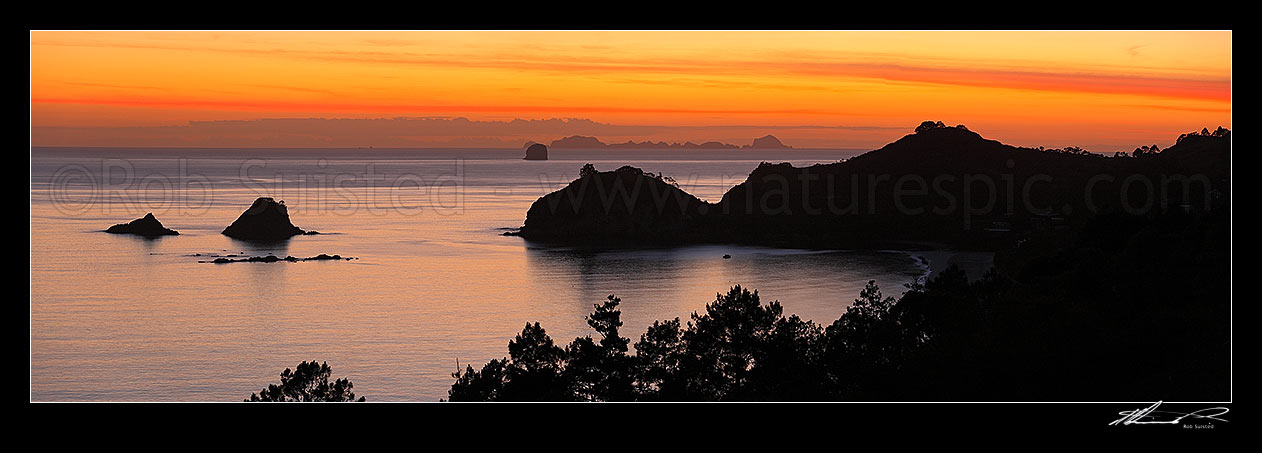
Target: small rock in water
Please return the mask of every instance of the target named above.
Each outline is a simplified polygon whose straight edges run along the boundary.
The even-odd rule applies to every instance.
[[[105,231],[109,233],[120,234],[130,234],[148,237],[154,237],[168,235],[178,235],[179,233],[173,230],[166,228],[156,219],[152,213],[148,213],[143,218],[137,219],[125,224],[117,224],[110,227]]]
[[[322,253],[315,257],[299,258],[290,255],[283,258],[278,257],[273,254],[265,256],[255,256],[237,259],[225,257],[219,257],[211,261],[197,261],[200,263],[213,263],[218,264],[240,262],[260,262],[269,263],[281,261],[292,262],[308,261],[345,260],[347,261],[358,258],[352,257],[343,257],[337,254],[331,255]],[[226,255],[229,256],[237,256],[235,255]]]
[[[548,160],[548,150],[547,146],[539,143],[534,143],[526,149],[524,160]]]
[[[726,259],[730,259],[731,257],[731,255],[730,254],[726,254],[722,256],[724,257],[722,258]]]
[[[260,197],[230,225],[223,230],[222,234],[236,239],[247,240],[277,240],[286,239],[292,236],[305,234],[305,232],[292,224],[283,201],[279,202],[270,197]]]

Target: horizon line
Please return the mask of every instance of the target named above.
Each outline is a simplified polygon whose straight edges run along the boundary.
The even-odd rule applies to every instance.
[[[232,149],[236,150],[257,149],[292,149],[296,150],[307,149],[341,150],[364,149],[401,150],[515,150],[524,151],[525,147],[377,147],[373,146],[363,147],[322,147],[308,146],[282,147],[278,146],[264,147],[216,146],[73,146],[51,145],[31,145],[30,148],[95,149]],[[864,148],[824,147],[803,148],[799,147],[783,148],[754,148],[750,147],[710,149],[702,148],[662,148],[658,147],[601,149],[593,148],[562,148],[557,148],[557,150],[573,150],[608,151],[631,150],[666,151],[699,151],[703,152],[730,151],[817,151],[844,150],[876,150]],[[549,151],[554,150],[549,145]]]

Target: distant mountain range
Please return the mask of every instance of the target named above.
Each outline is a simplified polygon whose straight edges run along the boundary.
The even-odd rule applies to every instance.
[[[740,146],[714,141],[709,141],[699,144],[691,142],[679,143],[655,142],[649,141],[639,142],[629,141],[622,143],[607,144],[594,137],[575,135],[552,141],[549,148],[562,149],[792,149],[792,147],[785,144],[771,134],[753,140],[752,144]]]

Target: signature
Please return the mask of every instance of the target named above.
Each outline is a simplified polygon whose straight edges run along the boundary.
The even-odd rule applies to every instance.
[[[1186,419],[1197,419],[1207,421],[1217,421],[1226,422],[1228,421],[1219,417],[1229,412],[1227,407],[1215,407],[1202,409],[1187,413],[1156,410],[1164,402],[1158,401],[1147,408],[1118,412],[1122,417],[1108,424],[1110,426],[1140,424],[1167,424],[1174,425],[1182,423]]]

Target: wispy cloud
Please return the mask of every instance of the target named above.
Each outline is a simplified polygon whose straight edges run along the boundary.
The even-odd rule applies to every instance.
[[[95,46],[246,55],[334,63],[342,63],[511,70],[526,73],[575,74],[595,74],[624,83],[664,84],[660,77],[632,77],[638,75],[712,76],[705,80],[677,79],[679,84],[739,84],[739,81],[719,81],[713,76],[783,76],[866,79],[895,82],[1043,91],[1134,95],[1224,101],[1230,97],[1230,78],[1187,74],[1187,68],[1159,68],[1136,66],[1096,64],[1071,68],[1055,67],[1040,61],[969,60],[934,58],[894,53],[866,52],[834,52],[823,54],[804,52],[780,52],[736,58],[716,55],[703,58],[680,56],[622,56],[580,46],[582,53],[564,53],[553,47],[530,52],[487,49],[466,53],[430,51],[417,51],[407,40],[376,40],[373,46],[383,50],[363,50],[221,47],[150,43],[63,41],[50,39],[31,43],[35,45],[66,46]],[[828,84],[769,84],[761,88],[829,90]],[[1143,44],[1127,48],[1128,54],[1137,55]]]

